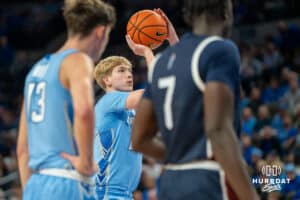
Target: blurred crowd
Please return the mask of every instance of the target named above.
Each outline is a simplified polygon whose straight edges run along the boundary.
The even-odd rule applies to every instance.
[[[242,83],[241,90],[241,127],[240,142],[243,155],[249,168],[249,172],[252,178],[263,177],[261,167],[267,165],[278,165],[282,170],[282,176],[290,178],[291,183],[282,186],[281,190],[268,193],[262,192],[263,184],[256,184],[257,189],[261,194],[262,199],[275,200],[284,199],[300,199],[300,81],[299,77],[300,69],[300,25],[285,22],[279,20],[298,17],[296,10],[300,7],[300,2],[295,0],[234,0],[235,27],[251,24],[263,23],[274,20],[278,20],[277,33],[266,35],[263,41],[258,43],[248,43],[244,41],[235,41],[240,49],[241,59],[241,66],[240,70]],[[42,3],[34,1],[25,2],[12,0],[13,3],[5,3],[0,8],[0,199],[20,199],[21,190],[17,172],[16,143],[19,115],[23,94],[23,88],[25,76],[35,61],[47,50],[54,50],[49,44],[64,33],[65,27],[61,14],[62,1],[56,0],[46,0]],[[129,18],[135,11],[146,8],[153,8],[160,7],[167,13],[180,35],[188,29],[177,10],[181,10],[183,0],[173,1],[154,0],[150,1],[126,0],[109,0],[118,9],[118,22],[111,36],[111,40],[104,56],[114,54],[122,55],[130,59],[135,66],[134,73],[135,89],[145,87],[147,69],[145,61],[133,55],[120,35],[125,35],[126,25]],[[136,200],[155,200],[158,190],[161,165],[150,158],[144,157],[144,161],[142,177],[137,191],[134,195]],[[96,95],[99,96],[104,92],[96,88]],[[8,6],[10,9],[1,9]],[[166,47],[162,46],[158,51]]]

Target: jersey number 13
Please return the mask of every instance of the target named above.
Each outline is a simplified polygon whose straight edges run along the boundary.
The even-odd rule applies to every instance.
[[[45,94],[46,82],[39,82],[37,83],[29,83],[28,87],[27,100],[27,108],[31,121],[37,123],[43,121],[45,112]]]

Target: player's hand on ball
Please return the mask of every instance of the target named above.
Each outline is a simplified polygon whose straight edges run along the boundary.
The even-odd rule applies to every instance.
[[[126,40],[128,45],[135,55],[142,56],[144,56],[144,58],[149,51],[152,52],[152,50],[148,47],[144,45],[135,43],[128,34],[124,37],[126,37]]]
[[[95,161],[90,165],[87,166],[84,162],[83,163],[79,156],[69,155],[71,154],[66,153],[62,152],[64,153],[61,153],[61,156],[67,160],[71,162],[72,166],[81,174],[87,176],[91,176],[95,174],[98,170],[98,167]]]
[[[173,25],[165,13],[159,8],[153,10],[160,15],[166,20],[168,29],[168,35],[167,40],[169,41],[170,45],[172,45],[176,44],[179,40],[178,36],[175,29]]]

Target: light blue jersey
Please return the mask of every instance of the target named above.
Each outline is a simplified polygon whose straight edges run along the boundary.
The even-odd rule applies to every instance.
[[[84,199],[78,195],[80,184],[84,184],[80,176],[73,168],[70,162],[60,156],[61,151],[73,155],[77,155],[76,147],[72,129],[73,125],[73,112],[72,99],[69,91],[63,87],[59,79],[60,68],[63,60],[69,54],[76,52],[76,50],[70,49],[59,53],[47,55],[35,64],[29,73],[26,78],[24,94],[28,140],[29,162],[29,167],[34,173],[27,182],[23,196],[23,199],[63,199],[67,196],[77,196],[78,199]],[[56,187],[64,188],[64,190],[56,190]],[[88,197],[93,199],[91,193]],[[71,183],[66,185],[66,181]],[[57,191],[54,195],[53,190]]]
[[[95,159],[99,167],[99,171],[96,177],[97,192],[99,199],[132,199],[132,193],[138,185],[141,173],[142,163],[142,155],[131,150],[131,126],[135,114],[134,110],[130,110],[126,109],[126,100],[129,94],[128,92],[123,92],[113,91],[105,94],[98,102],[95,107],[96,123],[94,153]]]

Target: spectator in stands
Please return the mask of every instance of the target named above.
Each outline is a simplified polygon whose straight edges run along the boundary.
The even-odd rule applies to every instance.
[[[280,141],[282,145],[282,147],[285,153],[287,153],[291,151],[294,147],[296,143],[296,137],[298,133],[298,132],[297,128],[293,126],[292,119],[290,115],[286,115],[284,118],[283,122],[284,124],[284,131],[281,135]]]
[[[240,90],[240,111],[243,111],[245,107],[247,107],[250,101],[250,100],[246,95],[244,90],[243,89],[242,87]]]
[[[282,151],[280,143],[278,138],[277,137],[276,132],[273,128],[269,126],[266,126],[261,129],[260,134],[261,138],[259,142],[259,147],[263,152],[264,157],[266,157],[268,153],[269,153],[274,150],[275,150],[278,155],[282,156]]]
[[[282,100],[282,102],[287,104],[288,106],[288,110],[290,114],[294,115],[295,113],[295,108],[298,103],[300,103],[300,90],[298,82],[298,74],[295,72],[291,72],[289,78],[289,89],[285,94]]]
[[[288,24],[284,21],[280,21],[278,24],[278,27],[279,35],[277,39],[277,41],[281,50],[283,53],[285,59],[288,64],[292,64],[295,51],[295,49],[300,47],[300,28],[298,25],[294,24]]]
[[[300,103],[298,103],[295,108],[295,115],[293,117],[293,123],[295,127],[299,129],[300,127]]]
[[[283,164],[280,158],[280,157],[275,150],[273,150],[267,154],[265,159],[268,165],[274,165],[278,166],[283,167]]]
[[[281,103],[278,104],[277,110],[272,119],[272,127],[277,131],[279,139],[284,137],[284,134],[282,134],[284,131],[284,122],[283,120],[286,115],[288,115],[287,108],[288,108],[287,104],[281,102]]]
[[[245,46],[241,51],[241,64],[240,71],[244,86],[246,84],[247,84],[251,86],[251,84],[253,84],[256,78],[261,75],[262,69],[262,62],[255,57],[254,52],[254,48],[250,46],[246,45]]]
[[[245,134],[242,134],[241,137],[242,146],[242,150],[243,156],[247,164],[250,166],[252,165],[252,154],[254,147],[252,145],[250,136]]]
[[[264,104],[270,104],[274,103],[280,99],[284,94],[286,90],[282,87],[280,87],[278,78],[275,76],[271,76],[270,84],[263,90],[262,96],[262,100]]]
[[[253,87],[251,90],[251,92],[249,106],[252,110],[254,113],[254,115],[256,115],[259,107],[262,103],[261,93],[261,89],[258,87]]]
[[[247,107],[245,108],[244,108],[242,116],[242,122],[241,120],[242,125],[241,130],[242,133],[248,135],[252,138],[254,130],[254,128],[256,124],[256,119],[252,112],[251,108]]]
[[[300,177],[297,173],[296,175],[296,170],[295,165],[290,163],[291,164],[287,164],[284,168],[285,174],[286,172],[286,177],[290,179],[290,183],[288,184],[284,184],[282,185],[283,187],[281,192],[284,198],[296,200],[300,198]]]
[[[275,45],[272,41],[270,41],[266,42],[263,58],[264,67],[265,71],[266,69],[272,71],[270,72],[275,72],[275,71],[279,66],[282,62],[282,57],[280,53]]]
[[[251,164],[250,166],[254,169],[255,169],[257,165],[261,160],[263,156],[263,152],[259,149],[260,148],[254,147],[251,152]]]
[[[271,124],[270,112],[268,106],[263,104],[259,106],[257,118],[256,124],[254,130],[256,131],[254,132],[259,132],[259,130],[265,126],[270,126]]]

